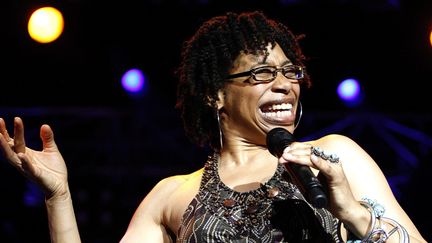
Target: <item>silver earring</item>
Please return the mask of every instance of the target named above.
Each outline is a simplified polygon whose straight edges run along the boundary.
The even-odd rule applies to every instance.
[[[220,150],[222,150],[223,146],[223,137],[221,128],[220,119],[219,110],[217,110],[217,118],[219,133],[220,146]]]
[[[296,129],[300,122],[302,115],[302,105],[300,101],[298,101],[298,105],[297,109],[298,108],[296,112],[297,113],[296,116],[295,126],[294,129]]]
[[[219,135],[220,150],[222,150],[223,146],[222,133],[221,124],[220,126],[220,121],[219,110],[217,110],[216,113],[216,117],[218,121]]]

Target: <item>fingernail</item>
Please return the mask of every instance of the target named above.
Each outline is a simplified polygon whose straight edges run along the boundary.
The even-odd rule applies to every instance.
[[[315,154],[311,154],[310,158],[312,162],[316,163],[316,161],[317,163],[319,159]]]
[[[285,153],[284,156],[287,160],[291,160],[295,158],[292,154],[288,153]]]

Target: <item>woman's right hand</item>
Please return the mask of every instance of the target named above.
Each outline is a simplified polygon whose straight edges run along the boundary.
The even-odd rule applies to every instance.
[[[0,149],[3,153],[4,157],[19,171],[26,177],[39,185],[44,192],[47,199],[67,197],[69,196],[69,189],[67,179],[67,170],[64,159],[58,149],[54,139],[54,135],[52,129],[46,124],[41,126],[40,131],[40,136],[42,141],[43,147],[41,151],[37,151],[26,147],[24,136],[24,126],[22,121],[18,116],[14,120],[14,134],[13,138],[10,137],[4,120],[0,117]]]

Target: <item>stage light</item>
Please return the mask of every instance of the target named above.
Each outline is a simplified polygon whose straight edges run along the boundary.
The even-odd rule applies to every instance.
[[[337,92],[340,98],[346,105],[350,106],[354,106],[360,104],[362,100],[362,96],[359,82],[355,79],[350,78],[344,80],[339,84],[337,88]]]
[[[121,82],[123,87],[127,92],[134,93],[139,93],[144,90],[145,77],[142,71],[138,69],[131,69],[124,73],[122,77]]]
[[[431,30],[430,37],[430,43],[432,47],[432,32]]]
[[[63,31],[64,26],[64,22],[63,17],[60,11],[52,7],[43,7],[33,12],[28,22],[28,31],[31,38],[36,41],[40,43],[47,43],[51,42],[55,40],[60,36]]]

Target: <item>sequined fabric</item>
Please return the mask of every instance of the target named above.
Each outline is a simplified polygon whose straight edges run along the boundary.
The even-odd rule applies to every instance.
[[[298,189],[291,181],[289,176],[284,167],[279,164],[273,177],[258,189],[242,193],[232,190],[222,183],[217,172],[219,155],[215,154],[206,161],[199,191],[188,207],[183,216],[183,220],[177,236],[177,242],[248,242],[252,243],[257,242],[341,242],[337,232],[338,221],[326,209],[316,209],[307,203]]]

